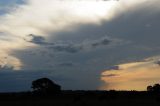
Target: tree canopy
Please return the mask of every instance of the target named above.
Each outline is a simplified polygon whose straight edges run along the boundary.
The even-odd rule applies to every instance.
[[[45,94],[59,93],[61,90],[61,86],[57,84],[56,84],[51,80],[47,78],[42,78],[32,81],[32,87],[31,87],[33,90],[33,92],[37,92]]]

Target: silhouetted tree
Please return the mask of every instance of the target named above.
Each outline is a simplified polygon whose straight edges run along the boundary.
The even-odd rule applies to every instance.
[[[147,91],[158,92],[160,92],[160,84],[155,84],[152,86],[147,86]]]
[[[156,84],[152,86],[154,87],[152,88],[154,92],[160,92],[160,84]]]
[[[153,87],[151,86],[147,86],[147,91],[153,91]]]
[[[53,81],[47,78],[39,78],[41,79],[34,80],[32,83],[32,88],[34,92],[37,92],[43,94],[48,94],[59,93],[61,91],[61,87],[53,82]]]

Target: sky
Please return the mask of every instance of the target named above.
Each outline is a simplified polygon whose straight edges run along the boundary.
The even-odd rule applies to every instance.
[[[113,89],[118,90],[146,90],[147,85],[152,85],[159,82],[160,78],[160,41],[159,43],[160,35],[160,6],[160,0],[110,0],[106,1],[102,0],[0,0],[0,80],[0,92],[6,92],[31,90],[31,82],[36,79],[46,77],[61,85],[64,90],[109,90]]]

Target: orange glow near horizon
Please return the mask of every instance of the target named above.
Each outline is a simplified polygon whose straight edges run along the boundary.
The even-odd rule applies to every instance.
[[[106,84],[99,89],[103,89],[108,90],[110,89],[121,90],[137,90],[141,91],[142,90],[146,90],[146,87],[149,85],[156,84],[154,83],[159,83],[160,79],[160,66],[153,61],[150,61],[146,62],[140,62],[130,63],[119,65],[119,69],[117,70],[107,70],[102,73],[101,80],[105,82]]]

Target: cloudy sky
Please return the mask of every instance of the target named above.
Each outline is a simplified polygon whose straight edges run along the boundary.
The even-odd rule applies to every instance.
[[[160,6],[160,0],[111,0],[107,1],[99,0],[0,0],[0,80],[0,92],[30,90],[31,82],[37,78],[46,77],[51,79],[62,86],[62,89],[68,89],[77,90],[81,89],[88,90],[95,90],[99,89],[104,90],[114,89],[119,90],[145,90],[148,85],[159,83],[160,79],[160,35]]]

